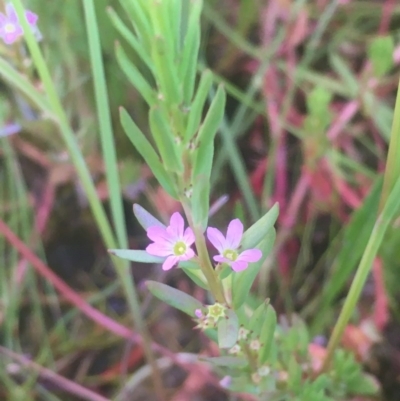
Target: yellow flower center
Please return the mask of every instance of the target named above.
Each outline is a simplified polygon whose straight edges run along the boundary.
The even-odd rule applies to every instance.
[[[182,241],[178,241],[174,246],[174,253],[177,257],[178,256],[184,255],[187,249],[187,248],[186,244]]]
[[[14,24],[10,23],[6,23],[3,28],[6,33],[13,33],[15,31],[15,27]]]
[[[235,261],[237,259],[238,255],[238,253],[234,250],[232,250],[228,249],[224,251],[223,256],[227,259],[231,261]]]

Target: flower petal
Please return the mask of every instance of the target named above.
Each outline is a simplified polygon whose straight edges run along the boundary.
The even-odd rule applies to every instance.
[[[258,249],[250,249],[244,251],[238,256],[237,261],[254,262],[256,262],[260,260],[262,256],[262,252]]]
[[[231,264],[232,269],[236,272],[239,272],[244,270],[248,267],[248,263],[244,261],[237,260]]]
[[[13,24],[18,24],[19,20],[18,21],[18,16],[13,5],[14,4],[8,3],[6,5],[6,14],[10,22],[15,23]]]
[[[156,256],[165,257],[170,255],[173,254],[172,249],[164,246],[160,246],[159,244],[154,243],[149,245],[146,248],[146,252],[152,255]]]
[[[183,236],[183,240],[187,246],[191,246],[194,242],[195,241],[195,237],[193,232],[191,228],[189,226],[185,231]]]
[[[27,22],[30,24],[28,25],[34,26],[36,25],[38,18],[38,16],[34,13],[28,10],[25,11],[25,15]]]
[[[181,239],[182,239],[184,230],[184,221],[182,216],[178,212],[174,212],[170,219],[170,224],[166,229],[170,236],[174,238],[174,240]]]
[[[217,255],[213,257],[214,260],[220,263],[224,263],[231,264],[232,261],[228,259],[221,255]]]
[[[239,246],[243,233],[243,226],[242,222],[238,219],[234,219],[229,223],[227,231],[226,242],[227,246],[225,247],[232,249],[237,249]]]
[[[166,271],[171,269],[172,268],[178,263],[179,259],[175,256],[169,256],[164,262],[162,266],[162,269]]]
[[[6,15],[0,12],[0,27],[4,26],[5,24],[9,22],[8,19]]]
[[[153,241],[156,242],[167,242],[172,243],[174,242],[170,235],[169,234],[164,227],[156,226],[152,226],[148,228],[146,232],[148,237]]]
[[[226,240],[222,233],[217,229],[210,226],[207,230],[207,236],[212,245],[217,249],[221,255],[226,247]]]

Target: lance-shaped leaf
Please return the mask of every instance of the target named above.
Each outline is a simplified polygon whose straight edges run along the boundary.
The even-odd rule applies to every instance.
[[[143,6],[140,1],[124,0],[120,0],[121,4],[125,10],[127,15],[132,22],[135,28],[138,37],[141,41],[145,49],[150,49],[151,43],[152,31],[151,22],[146,13]]]
[[[203,123],[200,128],[195,142],[199,146],[207,146],[214,141],[215,136],[223,117],[225,108],[226,96],[225,91],[222,85],[219,85],[218,89],[212,101]]]
[[[266,315],[267,311],[268,303],[270,301],[265,301],[254,310],[250,318],[249,325],[248,323],[248,328],[258,336],[260,335],[261,329],[263,325],[263,321]]]
[[[229,367],[236,368],[240,368],[245,367],[248,363],[248,362],[245,358],[241,357],[229,356],[221,356],[219,357],[199,357],[199,361],[204,361],[210,363],[215,366]]]
[[[146,230],[150,227],[155,226],[159,226],[165,228],[166,226],[157,219],[141,206],[138,204],[134,204],[133,207],[133,212],[135,216],[139,222],[142,227]]]
[[[110,6],[107,10],[110,18],[114,26],[121,35],[134,50],[150,70],[151,72],[153,65],[149,54],[144,47],[135,34],[128,28],[111,7]]]
[[[209,285],[208,287],[207,281],[202,271],[196,263],[192,261],[179,262],[178,267],[182,269],[195,284],[204,289],[209,290]]]
[[[185,135],[185,142],[187,142],[191,139],[198,129],[200,124],[203,112],[204,106],[206,101],[213,82],[213,78],[212,74],[210,70],[205,70],[201,76],[199,85],[193,102],[190,107],[190,111],[186,130]]]
[[[165,40],[165,36],[157,36],[153,38],[152,53],[152,58],[154,62],[155,69],[154,70],[157,82],[161,91],[161,94],[167,104],[171,105],[174,104],[181,104],[182,100],[182,93],[181,86],[178,79],[176,66],[174,64],[173,55],[168,52],[168,49],[166,49],[167,41]]]
[[[270,356],[271,350],[273,343],[276,325],[277,325],[277,318],[275,310],[273,309],[271,305],[267,305],[267,309],[262,325],[260,336],[260,341],[262,345],[261,349],[259,353],[259,360],[261,365],[270,360]]]
[[[120,44],[116,43],[116,55],[118,63],[120,67],[134,87],[137,89],[140,94],[148,104],[151,107],[155,102],[155,93],[152,88],[147,81],[143,76],[138,69],[128,58],[122,48]]]
[[[190,11],[186,34],[184,41],[183,50],[179,67],[179,76],[183,84],[183,100],[186,105],[188,105],[192,99],[196,78],[198,54],[200,46],[200,18],[202,7],[202,0],[197,0],[193,2],[186,1],[190,3]]]
[[[209,210],[210,188],[210,180],[206,177],[201,175],[197,177],[195,185],[193,187],[193,191],[191,199],[192,209],[193,223],[197,226],[201,227],[203,231],[207,228]]]
[[[373,71],[377,77],[381,77],[388,73],[392,69],[394,64],[393,59],[393,54],[395,49],[394,42],[392,36],[376,36],[372,41],[368,47],[368,55],[372,63]]]
[[[234,346],[238,338],[239,324],[238,318],[236,314],[233,310],[229,309],[226,312],[228,318],[223,318],[219,319],[217,324],[218,330],[218,344],[221,349],[225,349],[230,348]]]
[[[245,302],[254,281],[261,268],[262,265],[272,248],[275,240],[275,229],[270,229],[264,237],[264,239],[255,247],[261,250],[263,254],[261,259],[255,263],[251,263],[247,269],[241,272],[237,272],[232,275],[232,294],[233,304],[236,310]]]
[[[273,227],[275,223],[279,213],[279,207],[277,202],[266,214],[249,228],[244,234],[241,242],[243,249],[248,249],[256,247],[263,239]]]
[[[195,309],[202,309],[203,307],[202,303],[193,297],[181,291],[164,284],[158,282],[152,281],[147,281],[146,285],[149,290],[153,295],[169,305],[189,315],[190,316],[195,317]]]
[[[181,154],[179,146],[176,142],[174,135],[170,127],[169,122],[162,109],[158,106],[151,108],[149,116],[150,127],[153,134],[153,137],[156,143],[166,169],[175,172],[183,173],[183,167]]]
[[[110,253],[120,258],[135,262],[152,263],[161,263],[165,260],[163,258],[155,256],[148,254],[146,251],[142,250],[134,250],[114,249],[110,249],[109,252]]]
[[[159,157],[147,139],[128,114],[125,109],[121,108],[120,111],[120,116],[121,122],[126,134],[138,151],[143,157],[160,184],[173,198],[177,199],[177,194],[169,176],[165,170],[159,159]]]

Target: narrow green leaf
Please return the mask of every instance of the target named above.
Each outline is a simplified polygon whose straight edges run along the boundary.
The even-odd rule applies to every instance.
[[[239,325],[238,317],[233,310],[230,309],[226,311],[228,317],[227,319],[223,318],[219,320],[217,324],[218,330],[218,344],[221,349],[225,349],[230,348],[234,346],[236,342],[238,337]]]
[[[352,71],[348,66],[343,60],[343,59],[336,54],[330,54],[330,62],[333,68],[342,79],[346,87],[350,92],[352,98],[356,96],[358,92],[359,88],[358,80]]]
[[[130,21],[132,21],[136,31],[138,37],[143,43],[145,49],[150,49],[151,43],[151,39],[152,31],[151,22],[148,16],[145,12],[142,5],[138,1],[126,0],[120,0],[121,5],[123,6],[128,16]]]
[[[229,356],[213,357],[204,357],[200,356],[198,360],[203,361],[210,363],[215,366],[229,367],[236,368],[241,368],[245,367],[248,363],[246,359],[242,357]]]
[[[175,141],[173,132],[172,132],[168,121],[160,107],[156,106],[151,108],[149,116],[150,127],[155,141],[162,158],[166,170],[181,173],[183,172],[183,166],[181,154],[179,146]]]
[[[134,50],[139,56],[149,69],[151,72],[153,69],[153,64],[149,54],[144,47],[142,43],[138,39],[124,23],[119,17],[113,9],[110,6],[107,10],[111,21],[116,29],[127,42]]]
[[[120,115],[121,123],[128,137],[139,152],[146,161],[146,162],[161,185],[173,198],[177,199],[177,195],[174,186],[159,159],[159,157],[147,139],[133,121],[125,109],[121,108],[120,111]]]
[[[392,36],[378,36],[374,37],[372,41],[368,47],[368,55],[371,61],[375,75],[378,77],[381,77],[388,73],[394,64],[393,60],[394,46],[394,42]]]
[[[199,176],[196,178],[196,182],[193,187],[193,191],[191,200],[192,208],[193,223],[197,226],[200,226],[204,231],[207,227],[209,210],[210,188],[210,181],[208,177],[203,176]]]
[[[279,213],[279,207],[277,202],[264,216],[255,223],[248,229],[247,229],[243,235],[242,242],[241,242],[243,249],[248,249],[256,247],[260,242],[268,233],[273,227],[275,223]]]
[[[200,46],[200,18],[202,7],[202,0],[197,0],[191,3],[189,19],[187,26],[187,31],[185,36],[181,61],[179,67],[179,76],[183,83],[183,98],[184,104],[188,105],[192,99],[193,95],[196,78],[198,59],[198,54]]]
[[[180,268],[187,274],[192,281],[200,287],[209,290],[209,287],[206,279],[202,271],[198,265],[198,264],[194,262],[189,260],[190,261],[184,261],[179,263],[178,266]]]
[[[264,319],[267,313],[268,303],[268,301],[264,301],[254,310],[250,318],[249,322],[248,327],[254,334],[258,336],[260,335],[263,324]]]
[[[27,77],[21,74],[17,71],[6,61],[2,58],[0,58],[0,76],[1,76],[33,102],[35,103],[37,107],[47,114],[52,116],[52,109],[47,99],[41,94],[36,89],[28,80]]]
[[[133,212],[135,216],[141,225],[145,230],[152,226],[159,226],[165,228],[166,226],[157,219],[141,206],[138,204],[134,204],[133,207]]]
[[[203,308],[203,306],[201,302],[189,295],[183,292],[171,287],[161,283],[153,281],[147,281],[146,285],[149,290],[153,295],[169,305],[189,315],[190,316],[195,317],[195,310]]]
[[[199,178],[204,179],[210,179],[211,175],[212,168],[214,155],[214,143],[209,143],[211,144],[201,146],[194,151],[194,162],[192,174],[192,183],[194,187]]]
[[[327,316],[337,296],[342,292],[355,269],[363,253],[374,225],[377,213],[380,195],[382,187],[382,179],[378,179],[361,207],[356,211],[352,215],[344,230],[344,234],[341,243],[343,244],[335,259],[334,263],[330,271],[329,278],[324,286],[313,323],[313,333],[320,332],[326,322],[325,316]]]
[[[155,93],[153,89],[138,69],[129,59],[123,50],[120,44],[116,43],[116,55],[118,63],[120,67],[134,87],[137,89],[140,94],[145,100],[150,107],[155,103],[156,99]]]
[[[194,135],[197,131],[199,127],[203,112],[204,106],[208,96],[213,80],[213,76],[210,70],[205,70],[201,76],[199,85],[193,102],[190,109],[187,126],[184,139],[185,143],[189,141]]]
[[[251,263],[247,269],[241,272],[233,273],[232,276],[232,297],[234,308],[237,309],[245,302],[247,298],[253,283],[256,277],[260,270],[263,263],[268,255],[272,249],[275,239],[275,230],[270,228],[262,241],[258,245],[257,243],[257,248],[261,250],[263,254],[261,260],[255,263]]]
[[[259,360],[261,365],[265,363],[268,359],[270,355],[271,348],[273,344],[275,330],[277,323],[277,318],[275,310],[273,309],[271,305],[268,305],[267,309],[262,326],[260,336],[260,341],[262,345],[259,355]]]
[[[181,86],[178,79],[176,66],[174,64],[173,56],[169,54],[165,47],[166,45],[165,37],[161,36],[157,36],[153,38],[152,57],[155,67],[154,71],[162,97],[167,104],[182,104],[182,93]]]
[[[222,85],[219,85],[217,92],[212,101],[203,123],[200,128],[196,140],[196,144],[201,147],[202,146],[207,146],[214,141],[215,136],[224,115],[226,96],[225,91]]]
[[[163,258],[151,255],[146,252],[147,251],[141,250],[133,250],[115,249],[111,249],[110,248],[109,253],[113,254],[113,255],[123,259],[135,262],[150,263],[161,263],[165,260]]]

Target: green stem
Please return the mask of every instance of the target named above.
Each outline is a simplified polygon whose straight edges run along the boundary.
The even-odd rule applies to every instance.
[[[94,84],[96,103],[103,154],[106,167],[106,175],[112,214],[114,225],[118,239],[118,243],[121,248],[128,248],[128,243],[121,194],[121,189],[118,172],[116,151],[114,142],[107,88],[105,78],[104,67],[102,59],[99,33],[94,4],[93,0],[84,0],[84,7],[91,62]],[[146,327],[141,314],[139,298],[129,269],[129,262],[117,260],[119,264],[123,264],[123,267],[116,269],[120,280],[126,294],[135,325],[142,337],[143,341],[143,346],[147,361],[151,367],[156,394],[160,400],[165,399],[164,389],[161,377],[150,343],[151,336]]]
[[[227,303],[221,283],[217,274],[211,264],[202,228],[194,225],[190,208],[185,200],[181,199],[181,202],[183,207],[190,226],[192,229],[195,236],[195,240],[197,251],[198,256],[199,264],[206,279],[208,283],[211,292],[216,301],[223,304]]]
[[[383,186],[379,207],[379,214],[363,255],[353,282],[338,320],[335,326],[328,345],[327,355],[322,370],[323,371],[327,369],[332,358],[334,351],[338,345],[344,330],[353,312],[371,268],[373,261],[376,256],[387,228],[398,209],[399,200],[395,198],[400,196],[400,158],[400,81],[397,94],[389,147]]]
[[[24,31],[26,41],[33,61],[41,80],[48,99],[48,103],[53,114],[55,122],[59,125],[61,135],[66,145],[69,156],[77,172],[79,178],[83,187],[93,214],[106,246],[110,248],[115,248],[116,244],[114,236],[104,210],[99,199],[89,171],[73,132],[69,125],[68,120],[60,101],[42,53],[25,18],[24,12],[24,8],[20,0],[12,0],[14,6]]]
[[[400,209],[400,178],[398,178],[394,187],[387,199],[382,212],[378,217],[364,252],[349,292],[343,307],[330,339],[327,350],[327,354],[321,371],[327,371],[335,350],[339,343],[345,328],[349,322],[371,269],[372,264],[376,256],[387,229],[393,218]]]

